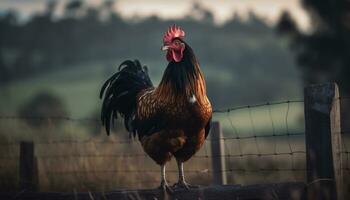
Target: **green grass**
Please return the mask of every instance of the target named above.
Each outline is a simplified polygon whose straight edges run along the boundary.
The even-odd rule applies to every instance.
[[[76,118],[81,118],[91,116],[93,112],[99,109],[101,103],[98,96],[101,87],[105,80],[115,72],[117,67],[122,62],[119,60],[112,60],[114,61],[98,62],[94,62],[76,65],[54,70],[21,80],[6,86],[0,87],[0,105],[4,105],[0,107],[0,114],[5,115],[15,115],[20,107],[40,91],[48,91],[61,97],[66,105],[68,109],[70,116]],[[151,61],[140,59],[144,65],[149,66],[149,72],[152,80],[155,85],[159,83],[166,65],[166,61]],[[223,81],[230,81],[228,74],[223,71],[219,73],[210,73],[213,71],[208,67],[208,74],[210,74],[222,82]]]
[[[121,62],[117,60],[109,63],[115,63],[107,66],[107,62],[99,62],[82,64],[77,66],[66,67],[62,70],[55,70],[22,80],[1,88],[0,92],[2,97],[0,100],[0,105],[3,105],[0,110],[1,114],[15,115],[20,107],[31,98],[39,92],[44,90],[56,94],[61,97],[66,105],[71,116],[77,118],[87,117],[100,107],[100,101],[98,96],[100,88],[105,80],[115,72],[116,66]],[[158,81],[160,76],[156,71],[151,69],[151,74],[157,76],[152,79]],[[150,64],[155,65],[159,63],[145,62],[145,64]]]

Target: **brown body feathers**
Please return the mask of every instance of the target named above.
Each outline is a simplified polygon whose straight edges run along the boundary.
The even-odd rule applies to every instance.
[[[183,58],[180,62],[170,61],[165,71],[161,82],[158,87],[153,87],[147,73],[147,69],[141,66],[139,62],[126,61],[121,65],[121,69],[107,81],[101,92],[101,96],[105,93],[104,101],[102,111],[102,120],[106,126],[107,131],[109,132],[109,123],[112,118],[117,118],[119,113],[124,119],[126,128],[135,135],[137,134],[145,152],[156,162],[162,166],[174,156],[180,161],[184,162],[191,158],[202,146],[209,132],[212,113],[211,105],[206,94],[206,90],[205,81],[196,58],[193,53],[192,49],[186,44],[183,54]]]
[[[197,61],[191,51],[190,47],[186,47],[185,57],[183,62],[177,63],[175,62],[169,63],[162,80],[160,84],[157,88],[146,89],[139,94],[137,101],[137,117],[141,120],[155,117],[163,124],[163,128],[150,135],[146,135],[140,139],[144,150],[159,164],[163,164],[169,160],[173,154],[179,161],[186,161],[194,155],[200,148],[203,144],[205,139],[208,134],[209,124],[208,124],[212,114],[212,110],[211,105],[206,95],[206,89],[205,82]]]

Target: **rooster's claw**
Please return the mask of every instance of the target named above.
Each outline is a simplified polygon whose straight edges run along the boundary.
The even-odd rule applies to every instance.
[[[198,188],[200,187],[196,185],[191,185],[183,181],[179,181],[179,182],[174,184],[173,186],[176,190],[177,189],[183,188],[187,190]]]
[[[173,190],[168,184],[164,183],[163,183],[157,188],[163,191],[164,193],[173,194],[174,191]]]

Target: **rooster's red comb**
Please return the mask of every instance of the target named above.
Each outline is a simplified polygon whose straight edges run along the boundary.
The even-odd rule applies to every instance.
[[[167,33],[166,31],[163,38],[163,42],[166,44],[171,43],[174,38],[179,38],[183,39],[185,35],[185,32],[179,27],[174,24],[174,25],[168,28]]]

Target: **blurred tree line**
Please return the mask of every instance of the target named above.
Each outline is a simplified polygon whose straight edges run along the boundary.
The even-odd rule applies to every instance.
[[[186,30],[186,40],[195,51],[202,65],[207,81],[209,95],[216,108],[221,108],[239,104],[247,104],[293,98],[298,98],[300,93],[300,86],[299,75],[295,67],[293,57],[284,38],[278,38],[274,29],[261,18],[250,12],[247,18],[243,19],[239,16],[234,14],[232,18],[221,25],[214,24],[214,15],[199,3],[194,3],[192,9],[180,19],[172,20],[164,20],[155,16],[143,18],[124,19],[113,7],[113,1],[106,1],[98,6],[92,7],[79,0],[71,0],[65,6],[62,17],[53,15],[57,9],[56,1],[48,1],[45,11],[34,15],[25,22],[21,21],[15,11],[9,11],[0,17],[0,84],[10,83],[40,74],[44,75],[48,71],[75,67],[86,63],[100,61],[108,65],[126,59],[139,59],[143,61],[160,61],[162,66],[149,66],[151,72],[156,71],[160,75],[164,70],[166,61],[163,54],[160,50],[163,35],[169,25],[176,23]],[[78,81],[83,77],[77,77]],[[108,74],[114,72],[109,70]]]
[[[303,74],[303,78],[306,84],[334,81],[338,83],[344,95],[350,95],[350,30],[350,1],[346,0],[302,0],[302,4],[308,12],[311,19],[311,30],[307,33],[300,32],[294,21],[291,17],[289,13],[285,12],[282,16],[278,25],[278,30],[283,34],[287,35],[291,40],[291,47],[295,54],[298,63]]]
[[[68,3],[65,8],[63,17],[54,19],[54,13],[56,6],[55,1],[49,1],[45,12],[34,16],[24,23],[20,21],[15,11],[10,11],[0,17],[0,74],[2,82],[14,80],[50,69],[75,64],[83,61],[112,59],[117,57],[122,58],[129,58],[131,54],[136,58],[140,57],[152,59],[159,59],[160,49],[163,34],[166,29],[174,21],[167,21],[154,17],[129,21],[122,19],[120,15],[113,10],[113,1],[108,1],[97,7],[89,7],[81,1],[75,0]],[[227,37],[231,33],[242,33],[249,32],[258,35],[262,33],[271,31],[269,27],[252,13],[251,14],[248,23],[236,18],[231,20],[221,27],[214,25],[213,15],[199,4],[194,4],[192,13],[176,22],[182,26],[189,32],[193,46],[198,46],[199,52],[203,58],[212,61],[215,55],[215,64],[222,65],[232,64],[229,59],[237,49],[233,49]],[[200,15],[200,20],[196,19]]]
[[[58,67],[69,66],[86,61],[119,58],[140,58],[159,59],[159,49],[163,32],[173,21],[162,20],[156,17],[127,21],[113,10],[113,1],[106,1],[98,7],[89,7],[79,0],[74,0],[66,3],[63,17],[55,20],[56,1],[48,1],[45,12],[35,15],[24,23],[19,20],[18,15],[15,11],[9,11],[0,17],[0,83],[8,82]],[[311,17],[311,31],[307,33],[301,32],[287,11],[282,15],[278,27],[279,31],[289,36],[295,54],[306,84],[330,81],[337,81],[341,86],[342,91],[350,91],[350,79],[348,79],[350,62],[350,3],[346,0],[303,0],[302,2]],[[277,44],[265,43],[259,46],[250,40],[257,37],[262,40],[268,38],[273,30],[251,12],[247,22],[236,16],[223,25],[219,27],[214,24],[213,15],[199,4],[194,4],[191,12],[176,22],[190,32],[191,43],[201,57],[202,62],[208,62],[219,67],[236,67],[236,73],[240,68],[271,65],[271,69],[276,68],[286,60],[286,55],[278,53],[282,50]],[[254,53],[254,60],[250,51],[260,51],[264,52]],[[274,62],[265,62],[272,58]],[[268,53],[263,49],[269,49]],[[238,41],[247,39],[249,37],[247,41]]]

